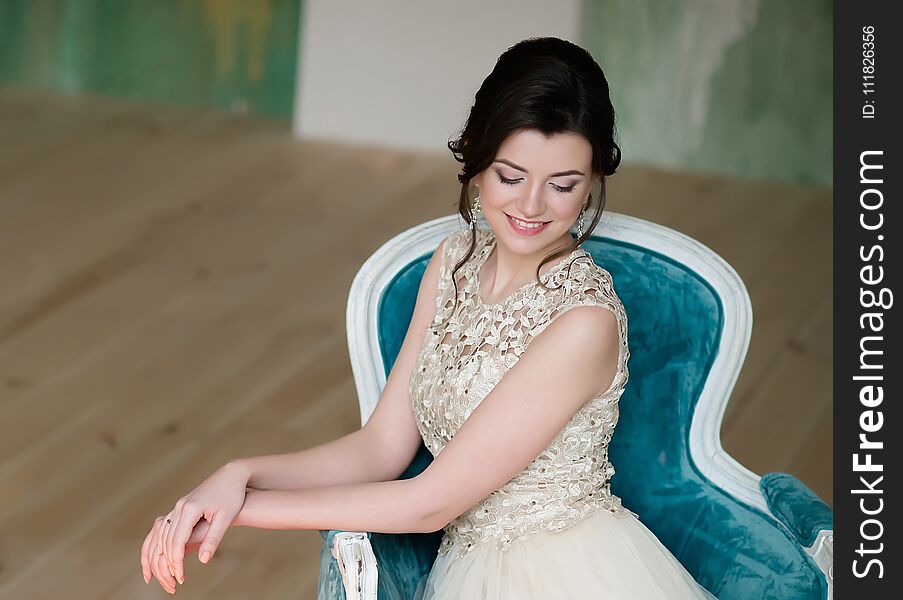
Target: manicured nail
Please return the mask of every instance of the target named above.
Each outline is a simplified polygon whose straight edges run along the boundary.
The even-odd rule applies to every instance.
[[[201,562],[205,564],[210,560],[211,555],[209,551],[205,550],[206,551],[203,551],[200,557]]]
[[[175,576],[180,585],[181,585],[184,583],[184,579],[180,574],[176,574]]]

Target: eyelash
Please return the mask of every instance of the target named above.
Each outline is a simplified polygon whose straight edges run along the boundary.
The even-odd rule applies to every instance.
[[[571,193],[576,188],[576,184],[566,187],[562,187],[552,183],[553,188],[562,193]],[[508,179],[497,173],[500,182],[507,185],[515,185],[519,180],[512,180]]]

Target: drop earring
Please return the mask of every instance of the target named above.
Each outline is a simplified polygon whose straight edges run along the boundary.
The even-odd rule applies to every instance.
[[[578,217],[576,227],[577,227],[576,234],[578,238],[583,234],[583,230],[585,225],[584,221],[584,217],[586,212],[586,207],[580,213]]]
[[[481,212],[480,197],[481,196],[477,195],[470,209],[470,227],[474,230],[476,227],[476,223],[477,217]]]
[[[584,231],[585,223],[584,219],[585,217],[586,211],[592,201],[592,195],[588,194],[587,202],[583,206],[576,222],[576,237],[578,238],[582,236]]]

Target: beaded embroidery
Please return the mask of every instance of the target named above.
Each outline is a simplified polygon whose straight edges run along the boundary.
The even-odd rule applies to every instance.
[[[619,325],[620,343],[617,373],[608,390],[584,404],[538,457],[510,481],[445,526],[438,553],[445,555],[457,541],[463,555],[482,542],[494,541],[499,551],[540,531],[558,531],[571,526],[601,508],[618,516],[639,515],[622,506],[619,498],[610,492],[610,479],[616,470],[608,460],[608,446],[619,417],[618,402],[628,378],[627,317],[608,272],[596,264],[586,250],[578,247],[568,256],[558,259],[542,279],[553,291],[544,290],[534,279],[497,304],[483,304],[477,274],[496,243],[492,230],[478,229],[475,253],[458,271],[458,305],[453,314],[454,292],[450,273],[469,247],[470,230],[457,231],[446,238],[440,269],[435,317],[426,332],[409,385],[415,419],[426,446],[435,458],[479,404],[523,354],[531,339],[543,331],[555,318],[572,307],[590,305],[605,306],[615,313]],[[444,329],[439,327],[450,314],[450,318]]]

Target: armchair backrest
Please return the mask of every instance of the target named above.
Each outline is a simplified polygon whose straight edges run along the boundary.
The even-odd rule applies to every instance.
[[[583,246],[610,274],[628,315],[628,337],[631,350],[630,377],[620,403],[620,420],[610,446],[610,457],[617,471],[612,480],[612,490],[651,529],[701,584],[721,598],[826,598],[826,584],[817,566],[768,510],[758,486],[759,477],[738,463],[722,449],[719,434],[725,407],[743,362],[751,335],[752,315],[749,296],[739,276],[722,258],[700,243],[673,230],[639,219],[609,212]],[[352,286],[348,308],[349,344],[364,424],[370,416],[407,331],[425,265],[441,239],[464,224],[455,214],[426,223],[394,237],[366,262]],[[431,456],[423,445],[403,478],[415,476],[428,466]]]

